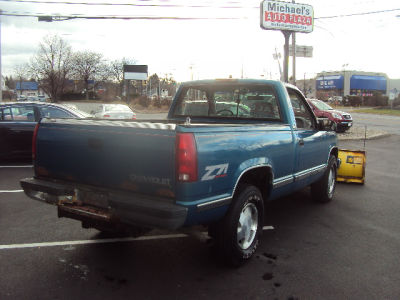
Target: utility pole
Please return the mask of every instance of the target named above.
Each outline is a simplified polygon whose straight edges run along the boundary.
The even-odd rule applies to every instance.
[[[2,89],[3,85],[2,80],[2,70],[1,55],[2,51],[1,53],[1,19],[2,11],[0,8],[0,102],[2,102],[3,101],[2,96],[2,91],[3,93]]]
[[[342,65],[343,69],[343,93],[342,95],[344,100],[346,89],[345,91],[346,83],[346,68],[348,65],[348,63]]]
[[[296,85],[296,34],[294,31],[292,34],[292,49],[293,59],[292,64],[293,62],[292,69],[293,74],[292,77],[293,85]]]
[[[277,63],[278,63],[280,76],[280,80],[282,80],[282,70],[281,65],[279,60],[281,56],[279,52],[278,54],[276,47],[275,48],[275,56],[274,54],[273,58],[276,59]],[[271,75],[270,77],[272,78]]]
[[[293,85],[296,85],[296,33],[294,32],[292,32],[292,44],[293,64],[292,70],[293,74],[292,76],[293,80]],[[292,0],[292,3],[295,3],[295,0]]]

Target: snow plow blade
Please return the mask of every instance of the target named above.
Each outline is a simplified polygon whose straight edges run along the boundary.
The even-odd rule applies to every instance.
[[[365,180],[366,153],[365,151],[361,150],[355,150],[357,151],[343,149],[339,149],[338,158],[341,160],[340,165],[337,171],[337,182],[355,183],[364,184]]]

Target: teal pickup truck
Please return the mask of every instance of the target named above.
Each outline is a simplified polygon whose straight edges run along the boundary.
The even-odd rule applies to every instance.
[[[317,119],[301,93],[296,87],[277,81],[241,79],[192,81],[181,84],[172,104],[166,120],[146,120],[42,119],[35,130],[33,142],[34,177],[21,180],[21,185],[28,196],[57,206],[59,216],[79,220],[86,229],[92,227],[104,231],[133,231],[144,228],[163,228],[176,229],[187,226],[206,225],[219,253],[229,264],[240,265],[251,257],[259,244],[264,222],[264,203],[311,185],[311,196],[315,201],[329,202],[334,195],[338,153],[336,133],[325,130],[329,124],[325,120]]]

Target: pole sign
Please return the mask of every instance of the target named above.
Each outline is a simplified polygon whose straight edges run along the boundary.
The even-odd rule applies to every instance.
[[[271,0],[265,0],[261,2],[261,9],[260,24],[261,28],[269,30],[282,30],[309,33],[313,31],[314,17],[313,7],[311,5],[277,1]]]
[[[123,69],[124,77],[125,80],[147,80],[148,76],[148,66],[146,65],[123,65]]]
[[[313,47],[311,46],[306,46],[296,45],[295,50],[296,48],[296,57],[312,57],[313,55]],[[289,52],[290,56],[293,56],[293,49],[292,45],[289,45]]]

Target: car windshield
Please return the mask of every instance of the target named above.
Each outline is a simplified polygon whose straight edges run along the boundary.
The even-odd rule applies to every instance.
[[[312,104],[313,104],[320,110],[333,110],[333,108],[324,102],[319,100],[311,100]]]

